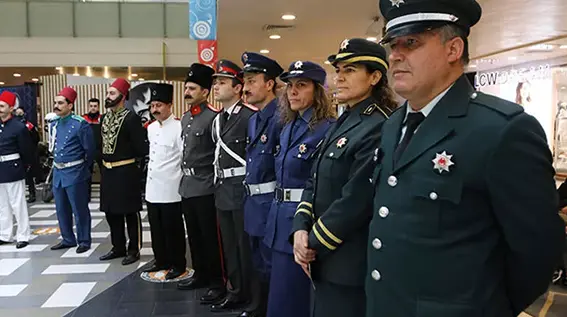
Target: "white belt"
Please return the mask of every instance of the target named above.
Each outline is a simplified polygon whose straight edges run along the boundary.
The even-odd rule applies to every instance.
[[[219,170],[217,170],[217,177],[220,179],[226,179],[234,177],[242,176],[246,175],[246,167],[237,167],[235,168],[230,168]]]
[[[276,188],[275,191],[275,198],[277,201],[284,202],[301,202],[302,200],[302,195],[304,191],[304,189],[294,189]]]
[[[244,184],[246,189],[249,196],[253,196],[257,195],[273,193],[275,191],[276,187],[276,181],[272,181],[272,182],[257,184]]]
[[[12,161],[15,160],[20,159],[20,155],[17,153],[13,154],[11,154],[0,156],[0,162]]]
[[[54,167],[55,167],[58,169],[63,169],[73,167],[81,164],[85,162],[85,160],[84,159],[80,159],[75,161],[63,163],[53,163]]]

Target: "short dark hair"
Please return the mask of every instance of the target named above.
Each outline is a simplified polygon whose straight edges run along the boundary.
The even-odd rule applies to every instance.
[[[458,37],[462,39],[464,43],[463,55],[461,56],[461,60],[464,66],[468,65],[470,61],[469,48],[467,36],[467,31],[455,24],[447,24],[435,30],[440,35],[442,43],[445,43],[450,40]]]
[[[92,98],[87,102],[92,103],[96,103],[100,105],[100,100],[97,98]]]
[[[274,83],[272,90],[273,93],[276,94],[277,88],[277,82],[276,77],[271,76],[265,73],[263,73],[264,81],[267,82],[270,80],[272,80]]]
[[[237,86],[237,85],[241,85],[240,96],[242,96],[243,92],[243,82],[236,78],[232,78],[232,82],[231,80],[232,86],[233,88]]]

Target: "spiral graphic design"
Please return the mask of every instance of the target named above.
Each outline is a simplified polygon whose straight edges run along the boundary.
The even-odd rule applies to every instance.
[[[207,38],[210,34],[211,32],[211,28],[209,24],[207,22],[203,21],[197,21],[193,26],[193,32],[195,36],[201,39]]]
[[[210,8],[215,4],[215,0],[194,0],[196,1],[196,5],[199,10],[206,10]]]
[[[214,53],[213,52],[210,48],[205,48],[207,49],[203,49],[200,54],[201,59],[205,62],[210,62],[212,61],[214,57]]]

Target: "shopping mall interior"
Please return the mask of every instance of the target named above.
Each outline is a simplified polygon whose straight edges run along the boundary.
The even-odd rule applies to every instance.
[[[191,64],[226,58],[240,64],[242,52],[258,52],[276,60],[284,67],[297,60],[319,62],[327,71],[328,94],[333,95],[335,70],[326,58],[336,53],[343,39],[358,37],[378,42],[384,34],[385,24],[376,0],[343,1],[339,0],[234,0],[200,1],[217,3],[215,22],[216,42],[212,44],[196,40],[190,34],[190,0],[0,0],[0,90],[17,91],[29,121],[44,132],[44,117],[52,111],[54,97],[64,86],[73,86],[79,94],[74,108],[77,114],[86,113],[89,98],[105,99],[107,86],[117,77],[131,80],[133,92],[139,86],[140,97],[145,83],[166,82],[174,84],[174,112],[179,117],[187,110],[183,100],[184,79]],[[78,317],[97,316],[237,316],[233,314],[211,314],[208,308],[198,303],[202,290],[186,292],[176,290],[174,283],[156,283],[140,278],[140,269],[153,259],[146,208],[142,213],[143,246],[139,263],[123,267],[119,261],[101,262],[97,259],[110,249],[109,227],[98,205],[100,200],[99,185],[95,183],[90,204],[93,242],[91,250],[82,254],[48,249],[60,239],[54,200],[29,204],[30,223],[34,235],[29,247],[17,250],[13,245],[0,246],[0,316],[74,316]],[[522,105],[543,127],[552,152],[558,185],[567,177],[567,0],[478,0],[483,10],[482,20],[471,30],[469,41],[471,61],[466,70],[476,89]],[[524,316],[554,317],[567,316],[567,285],[550,285],[550,289],[524,312]]]

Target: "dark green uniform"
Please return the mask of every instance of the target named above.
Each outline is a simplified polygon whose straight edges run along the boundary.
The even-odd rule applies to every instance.
[[[421,124],[398,161],[394,162],[394,152],[399,143],[408,105],[395,112],[383,128],[382,144],[375,154],[377,165],[371,180],[375,185],[374,212],[367,243],[368,259],[366,285],[368,317],[515,317],[546,290],[562,250],[564,229],[557,214],[558,206],[551,155],[544,132],[537,120],[524,112],[520,106],[489,95],[475,92],[463,74]]]
[[[364,314],[364,274],[366,267],[366,244],[368,233],[368,225],[372,214],[371,201],[373,188],[368,180],[374,165],[372,158],[375,148],[379,145],[381,127],[388,116],[389,110],[380,108],[373,99],[369,98],[356,105],[338,119],[337,123],[331,127],[319,149],[319,156],[313,166],[311,178],[308,182],[294,218],[292,234],[299,230],[309,231],[309,248],[316,250],[317,254],[316,260],[311,265],[312,277],[316,287],[315,296],[315,316],[360,316]]]

